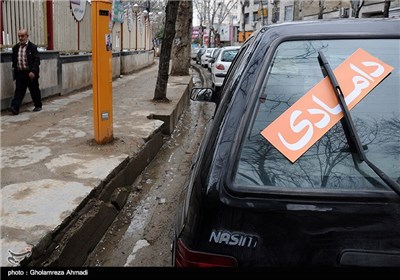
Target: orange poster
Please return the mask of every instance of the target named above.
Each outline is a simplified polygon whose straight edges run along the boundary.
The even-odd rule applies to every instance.
[[[267,140],[293,163],[344,116],[336,94],[328,77],[326,77],[316,85],[266,128],[261,133]],[[333,71],[338,82],[345,97],[345,102],[350,110],[358,103],[391,72],[393,68],[361,49],[358,49]]]

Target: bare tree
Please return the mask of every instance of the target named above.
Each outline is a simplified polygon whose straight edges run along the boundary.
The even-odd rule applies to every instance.
[[[350,0],[351,5],[352,9],[352,16],[356,17],[354,18],[359,18],[359,15],[360,11],[364,4],[364,0]]]
[[[243,33],[243,40],[244,42],[246,38],[245,29],[245,8],[248,7],[249,7],[249,0],[240,0],[241,8],[241,13],[242,17],[241,22],[241,29]]]
[[[323,13],[325,9],[324,0],[319,0],[319,6],[318,19],[323,19]]]
[[[199,33],[200,39],[200,44],[203,45],[203,40],[204,24],[206,21],[206,8],[204,0],[193,0],[193,7],[197,12],[197,18],[199,19],[200,29],[201,29]]]
[[[383,13],[383,17],[388,18],[389,16],[389,11],[391,3],[391,1],[389,0],[385,0]]]
[[[218,19],[218,23],[222,23],[230,13],[233,7],[237,4],[239,0],[228,0],[230,1],[225,1],[221,2],[221,4],[217,18]]]
[[[209,33],[209,38],[214,38],[214,43],[218,44],[219,32],[219,27],[224,20],[230,13],[235,4],[239,3],[239,0],[193,0],[193,5],[194,9],[198,11],[197,15],[201,29],[201,42],[203,45],[203,34],[204,28],[208,27]],[[210,39],[207,44],[210,48],[211,41]]]
[[[189,75],[190,61],[191,40],[192,26],[193,16],[192,1],[180,1],[178,12],[176,27],[176,32],[172,52],[172,61],[171,76],[184,76]]]
[[[166,96],[168,79],[169,75],[169,67],[173,40],[175,36],[175,27],[179,4],[180,0],[168,0],[166,7],[165,30],[162,42],[159,64],[159,68],[156,85],[153,101],[169,102],[169,100]]]
[[[225,0],[217,3],[215,11],[215,15],[212,20],[211,25],[211,30],[213,34],[214,40],[214,46],[216,46],[220,43],[220,39],[219,28],[223,22],[230,13],[230,12],[234,6],[238,3],[238,0],[228,0],[230,1]],[[216,18],[217,25],[215,29],[214,24],[214,22]]]

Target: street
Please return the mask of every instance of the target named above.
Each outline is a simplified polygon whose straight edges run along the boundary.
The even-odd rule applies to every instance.
[[[171,250],[176,204],[181,190],[190,169],[192,157],[196,151],[202,138],[206,124],[212,117],[215,107],[214,103],[196,102],[190,101],[190,105],[186,109],[182,115],[178,125],[171,136],[164,138],[164,144],[157,156],[147,167],[130,188],[131,192],[127,202],[100,242],[88,258],[84,266],[133,267],[165,267],[172,266]],[[201,87],[201,81],[196,70],[193,76],[194,87]],[[199,67],[206,78],[205,84],[209,84],[209,72],[204,68]]]

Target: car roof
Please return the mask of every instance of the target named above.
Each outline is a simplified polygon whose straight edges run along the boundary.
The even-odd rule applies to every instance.
[[[269,25],[262,28],[262,32],[267,32],[272,30],[280,35],[296,35],[300,34],[304,35],[311,34],[347,34],[358,35],[375,33],[376,34],[385,34],[392,33],[395,35],[399,35],[400,22],[400,18],[376,18],[362,19],[356,18],[358,19],[339,19],[307,21],[297,21],[280,23],[280,24]],[[388,22],[393,23],[388,25]]]
[[[238,49],[241,47],[239,46],[224,46],[226,47],[222,47],[221,50],[225,50]]]

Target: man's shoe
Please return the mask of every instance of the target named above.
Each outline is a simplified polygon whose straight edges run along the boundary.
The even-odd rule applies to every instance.
[[[18,115],[19,113],[20,112],[13,107],[10,107],[9,110],[13,115]]]
[[[38,112],[42,110],[42,108],[40,107],[35,107],[33,110],[33,112]]]

